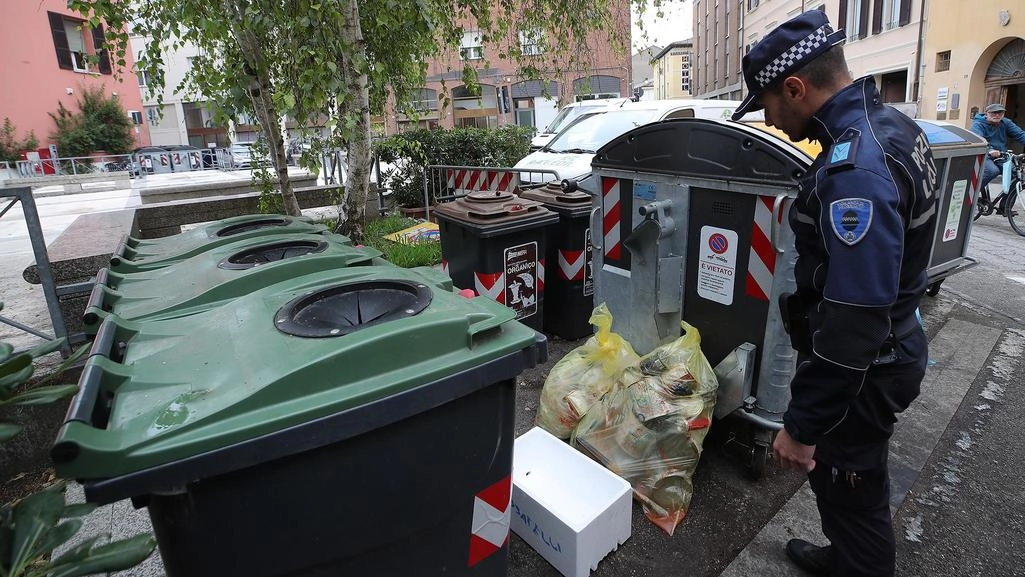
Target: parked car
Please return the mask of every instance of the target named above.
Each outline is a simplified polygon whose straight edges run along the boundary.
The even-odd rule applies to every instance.
[[[254,147],[256,142],[237,142],[230,145],[229,152],[232,158],[232,163],[235,168],[253,168],[262,165],[269,164],[269,159],[265,154],[258,152]]]
[[[515,164],[514,168],[524,169],[520,177],[523,183],[541,184],[553,180],[563,180],[574,181],[582,189],[594,194],[598,192],[589,182],[591,175],[591,163],[597,150],[615,138],[637,127],[658,121],[681,118],[729,119],[740,102],[729,100],[668,99],[636,102],[627,102],[615,107],[595,111],[578,119],[554,137],[545,147],[533,152]],[[747,114],[744,121],[758,122],[763,120],[762,112]],[[551,172],[529,172],[532,170],[546,170]]]
[[[614,98],[612,99],[605,99],[585,100],[571,103],[564,106],[550,123],[532,138],[530,149],[532,151],[540,149],[549,143],[555,135],[570,125],[572,121],[584,114],[618,107],[631,100],[627,98]]]

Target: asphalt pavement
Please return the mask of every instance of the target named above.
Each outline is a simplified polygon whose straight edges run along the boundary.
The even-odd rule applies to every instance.
[[[1025,459],[1023,426],[1025,373],[1025,239],[1014,234],[1004,220],[989,216],[974,225],[968,254],[980,262],[976,267],[945,279],[937,296],[924,298],[921,312],[930,343],[930,360],[922,395],[901,418],[891,446],[892,504],[898,547],[898,575],[904,577],[1025,576]],[[592,574],[597,577],[688,575],[693,577],[805,575],[787,562],[781,550],[785,540],[795,536],[821,542],[813,499],[803,476],[770,463],[762,479],[752,480],[746,472],[748,425],[730,418],[714,423],[694,479],[695,493],[688,515],[671,538],[647,520],[635,502],[631,538],[603,560]],[[543,365],[527,371],[518,380],[516,433],[520,435],[532,426],[544,377],[555,362],[582,342],[549,338],[550,359]],[[125,501],[101,508],[88,517],[83,535],[110,532],[115,539],[151,529],[145,512]],[[509,577],[555,577],[560,574],[514,534],[509,539]],[[51,234],[71,222],[57,204],[44,210],[44,225]],[[118,574],[153,577],[164,575],[158,554],[141,566]],[[0,247],[14,249],[17,234],[0,221]],[[109,210],[126,207],[131,190],[102,200]],[[11,274],[6,262],[0,273]],[[86,196],[76,201],[88,207]]]

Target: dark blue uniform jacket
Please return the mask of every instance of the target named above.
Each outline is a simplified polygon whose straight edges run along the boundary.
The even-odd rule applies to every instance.
[[[872,78],[862,78],[835,94],[810,120],[810,133],[823,147],[801,184],[801,189],[789,215],[798,254],[795,272],[797,291],[808,311],[813,350],[802,353],[791,387],[792,399],[783,420],[789,434],[803,444],[816,444],[844,420],[852,403],[861,390],[869,370],[892,335],[898,339],[921,329],[915,318],[918,302],[926,287],[926,274],[936,214],[936,170],[929,144],[914,121],[882,103]],[[896,362],[918,362],[914,359],[900,359]]]

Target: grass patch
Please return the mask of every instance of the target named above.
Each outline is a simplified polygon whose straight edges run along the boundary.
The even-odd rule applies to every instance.
[[[417,224],[418,220],[395,215],[390,215],[385,217],[368,221],[365,228],[365,245],[373,247],[381,251],[386,259],[394,265],[406,268],[421,266],[432,266],[441,263],[441,247],[439,241],[427,241],[414,244],[399,243],[383,238],[387,235]]]

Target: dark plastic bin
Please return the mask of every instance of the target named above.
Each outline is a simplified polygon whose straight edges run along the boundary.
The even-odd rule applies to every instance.
[[[549,227],[546,252],[546,263],[545,293],[546,305],[543,322],[545,331],[568,340],[576,340],[590,335],[594,331],[589,321],[594,307],[593,297],[594,283],[592,262],[593,252],[590,237],[590,215],[592,208],[592,196],[582,190],[565,191],[556,182],[538,188],[522,191],[520,197],[542,202],[545,207],[559,215],[558,222]]]
[[[548,226],[558,221],[558,215],[548,210],[539,202],[520,198],[510,193],[474,192],[458,200],[438,205],[434,210],[440,231],[443,266],[457,287],[473,289],[477,294],[490,297],[514,310],[518,320],[540,332],[543,327],[546,273],[546,253]]]
[[[87,501],[103,504],[130,497],[137,506],[148,506],[167,577],[399,576],[504,576],[507,570],[516,375],[546,359],[544,337],[516,322],[512,311],[486,298],[467,299],[455,293],[450,280],[437,271],[378,266],[378,274],[352,279],[353,268],[317,273],[267,287],[200,315],[134,324],[110,315],[101,326],[64,424],[51,452],[58,476],[81,480]]]

